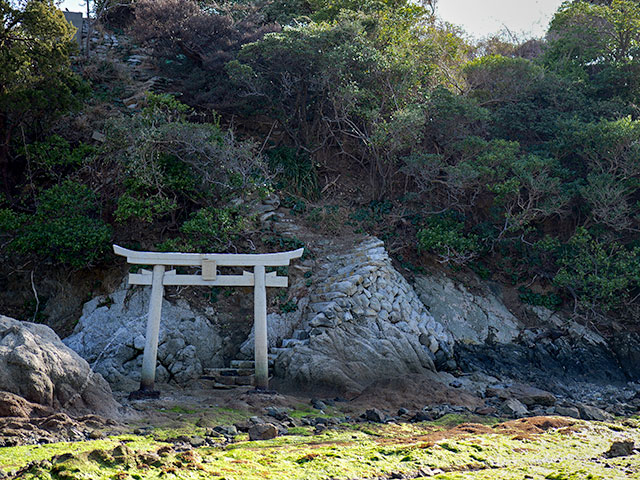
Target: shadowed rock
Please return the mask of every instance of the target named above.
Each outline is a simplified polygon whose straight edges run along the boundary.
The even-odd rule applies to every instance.
[[[272,424],[268,423],[257,424],[250,427],[248,432],[250,440],[267,440],[271,439],[276,438],[278,434],[278,430],[276,426]]]
[[[23,322],[4,316],[0,316],[0,391],[6,391],[24,398],[30,402],[55,409],[62,409],[74,414],[91,412],[106,416],[116,416],[118,405],[112,395],[111,389],[102,376],[93,372],[86,361],[64,344],[48,326],[27,322]],[[5,402],[10,414],[13,409],[28,406],[16,404],[12,408]],[[30,415],[33,407],[24,410],[24,415]]]
[[[605,457],[612,458],[632,455],[634,450],[634,442],[631,440],[624,440],[620,441],[614,441],[611,446],[609,450],[605,453]]]

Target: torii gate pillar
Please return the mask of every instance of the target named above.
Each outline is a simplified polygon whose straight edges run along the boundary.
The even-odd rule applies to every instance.
[[[254,290],[254,348],[255,370],[255,387],[258,389],[268,390],[268,350],[267,327],[267,304],[266,300],[265,267],[261,265],[254,266],[254,277],[255,281]]]
[[[165,265],[155,265],[153,269],[152,278],[152,287],[146,331],[144,352],[141,376],[140,391],[154,391],[154,386],[160,325],[162,301],[164,291],[163,280],[165,269]]]

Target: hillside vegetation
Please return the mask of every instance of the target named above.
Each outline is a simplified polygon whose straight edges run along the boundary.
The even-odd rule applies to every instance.
[[[130,71],[106,56],[81,56],[74,49],[71,30],[52,0],[1,0],[0,43],[0,229],[1,283],[17,272],[25,277],[24,289],[30,291],[27,271],[50,269],[78,272],[115,263],[110,244],[174,251],[245,251],[275,248],[246,208],[275,190],[296,215],[330,236],[353,230],[379,235],[403,267],[416,270],[438,263],[450,269],[471,269],[479,275],[516,286],[523,302],[569,310],[591,322],[606,318],[632,323],[640,317],[640,51],[640,3],[630,0],[564,2],[555,15],[545,38],[516,42],[497,36],[472,44],[459,29],[436,19],[432,5],[401,0],[357,1],[348,0],[236,1],[149,0],[97,2],[96,11],[103,28],[150,52],[159,75],[169,80],[165,93],[149,93],[130,109],[122,103]],[[11,306],[24,319],[35,314],[33,304]],[[104,142],[91,137],[93,131],[105,133]]]

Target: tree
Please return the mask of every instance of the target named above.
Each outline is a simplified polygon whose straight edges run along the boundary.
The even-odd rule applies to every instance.
[[[236,114],[241,104],[224,70],[224,64],[235,59],[242,45],[260,39],[265,33],[279,30],[279,24],[265,22],[263,13],[250,3],[234,10],[224,3],[213,5],[193,0],[139,0],[133,5],[135,18],[132,23],[131,32],[136,40],[153,48],[157,66],[165,71],[167,76],[179,81],[185,103],[201,108]]]
[[[70,69],[70,54],[75,46],[72,42],[73,30],[61,11],[56,7],[53,0],[0,0],[0,14],[2,18],[0,26],[0,174],[5,178],[5,190],[8,190],[8,181],[9,165],[11,161],[11,144],[18,130],[37,126],[70,106],[74,103],[74,92],[78,90],[80,82]]]
[[[262,25],[255,9],[251,9],[244,17],[238,20],[229,14],[221,14],[217,10],[204,8],[193,0],[139,0],[135,6],[135,20],[132,27],[134,35],[138,40],[151,44],[159,55],[171,57],[179,53],[187,57],[199,67],[211,71],[220,70],[225,62],[232,60],[242,44],[259,40],[265,33],[279,29],[276,25]]]
[[[638,231],[638,217],[639,213],[638,196],[640,189],[640,122],[627,118],[612,121],[603,120],[593,123],[568,122],[564,124],[559,139],[559,153],[565,165],[584,179],[579,189],[584,204],[590,208],[590,221],[598,225],[605,226],[609,232]]]
[[[370,14],[353,14],[344,7],[334,21],[314,22],[284,29],[280,33],[266,35],[262,40],[243,46],[237,61],[227,63],[227,70],[238,87],[254,104],[255,110],[267,113],[283,127],[290,143],[299,151],[312,156],[318,161],[337,155],[367,171],[373,198],[378,200],[387,195],[400,168],[400,157],[419,142],[427,116],[423,107],[428,89],[439,81],[448,84],[456,83],[456,72],[450,67],[465,50],[464,42],[451,31],[441,29],[426,21],[424,10],[399,1],[394,8],[383,8]],[[415,12],[413,17],[403,15],[408,10]],[[347,7],[354,2],[335,2]]]
[[[552,20],[548,34],[549,49],[546,55],[547,63],[578,76],[584,74],[587,69],[606,64],[636,62],[640,42],[640,4],[633,0],[612,0],[609,5],[579,1],[571,3],[565,2],[560,8]]]
[[[492,112],[490,132],[493,136],[519,142],[522,146],[540,148],[542,143],[552,141],[556,136],[558,122],[576,117],[583,117],[585,108],[584,86],[578,85],[539,65],[523,58],[510,58],[498,55],[493,55],[480,58],[468,63],[464,68],[468,91],[467,95]]]

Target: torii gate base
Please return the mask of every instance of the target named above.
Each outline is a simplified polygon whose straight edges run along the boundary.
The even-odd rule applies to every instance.
[[[159,398],[159,393],[154,388],[159,333],[164,286],[172,285],[221,286],[254,286],[254,316],[255,386],[257,390],[268,390],[268,356],[266,287],[288,287],[288,277],[278,277],[275,272],[266,273],[266,266],[276,267],[289,265],[290,261],[303,255],[304,249],[286,252],[269,254],[201,254],[146,252],[133,251],[114,245],[114,253],[127,257],[127,261],[132,264],[153,265],[153,272],[144,270],[140,273],[129,275],[129,285],[152,285],[146,331],[140,390],[131,393],[130,399]],[[245,272],[241,275],[217,275],[217,266],[253,266],[253,273]],[[166,265],[201,267],[201,275],[178,275],[175,270],[166,272]]]

